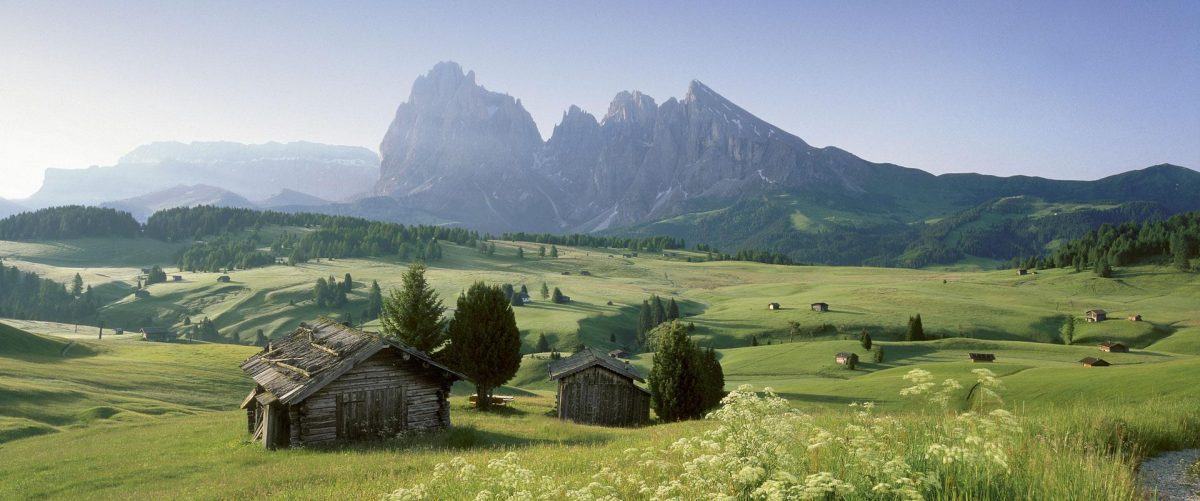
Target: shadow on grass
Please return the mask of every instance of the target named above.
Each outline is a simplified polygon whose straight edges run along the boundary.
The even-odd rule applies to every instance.
[[[547,438],[529,437],[489,430],[482,430],[470,425],[459,425],[443,431],[375,440],[365,440],[346,444],[312,447],[308,450],[325,453],[362,452],[376,452],[383,451],[406,452],[416,450],[441,449],[446,450],[488,450],[522,448],[549,445],[603,445],[614,439],[610,434],[599,432],[577,432],[563,438]]]

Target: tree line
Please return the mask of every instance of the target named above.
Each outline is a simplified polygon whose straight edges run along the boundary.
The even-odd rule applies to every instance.
[[[49,240],[91,237],[116,237],[133,238],[139,235],[141,228],[137,221],[129,213],[107,208],[72,205],[46,208],[35,211],[16,214],[0,220],[0,240],[20,241],[25,240]]]
[[[584,247],[625,249],[636,251],[658,252],[669,249],[685,249],[685,244],[684,240],[666,236],[628,237],[581,234],[558,235],[547,233],[510,232],[502,234],[500,238],[502,240]]]
[[[1146,262],[1168,263],[1181,271],[1192,270],[1191,260],[1200,256],[1200,211],[1176,214],[1164,220],[1114,225],[1106,224],[1060,246],[1049,255],[1033,256],[1023,259],[1014,259],[1012,264],[1027,268],[1073,268],[1077,271],[1091,270],[1099,276],[1107,277],[1111,275],[1113,267]]]
[[[99,302],[90,285],[85,287],[80,275],[76,274],[68,290],[68,285],[44,278],[32,272],[23,272],[12,266],[6,266],[0,261],[0,317],[28,320],[37,320],[70,323],[88,322],[96,319]]]

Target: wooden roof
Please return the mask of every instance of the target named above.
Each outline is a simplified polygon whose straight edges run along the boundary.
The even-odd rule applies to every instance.
[[[568,358],[552,362],[549,367],[549,376],[552,381],[575,373],[594,366],[600,366],[617,374],[640,382],[644,382],[643,378],[634,367],[602,352],[592,348],[586,348]]]
[[[256,397],[261,400],[266,394],[286,405],[302,401],[358,364],[387,347],[396,349],[444,372],[447,376],[457,379],[469,378],[433,360],[425,353],[400,342],[349,327],[327,318],[321,318],[315,322],[302,326],[285,338],[273,341],[268,348],[244,361],[240,367],[266,391]]]
[[[1110,364],[1106,361],[1102,359],[1091,357],[1085,357],[1078,362],[1084,365],[1097,366],[1109,366]]]
[[[995,354],[987,353],[969,353],[969,358],[973,360],[995,360]]]
[[[1102,309],[1090,309],[1092,310],[1088,310],[1084,313],[1091,314],[1106,314],[1106,311]]]

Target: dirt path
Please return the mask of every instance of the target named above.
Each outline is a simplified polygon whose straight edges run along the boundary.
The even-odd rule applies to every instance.
[[[1144,461],[1139,469],[1139,481],[1146,492],[1152,495],[1151,499],[1156,499],[1160,501],[1200,501],[1200,477],[1189,474],[1187,470],[1192,465],[1200,461],[1200,449],[1186,449],[1184,450],[1167,452]]]

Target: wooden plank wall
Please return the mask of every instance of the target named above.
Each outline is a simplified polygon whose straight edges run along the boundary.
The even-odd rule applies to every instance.
[[[315,445],[337,441],[393,435],[401,430],[417,432],[443,429],[450,426],[448,396],[450,384],[436,369],[420,367],[421,362],[414,360],[404,361],[394,349],[385,349],[355,367],[311,396],[299,405],[299,438],[302,443]]]
[[[649,395],[635,386],[633,382],[608,370],[598,367],[592,367],[560,379],[558,402],[560,418],[576,422],[612,426],[639,426],[647,423],[649,415]]]

